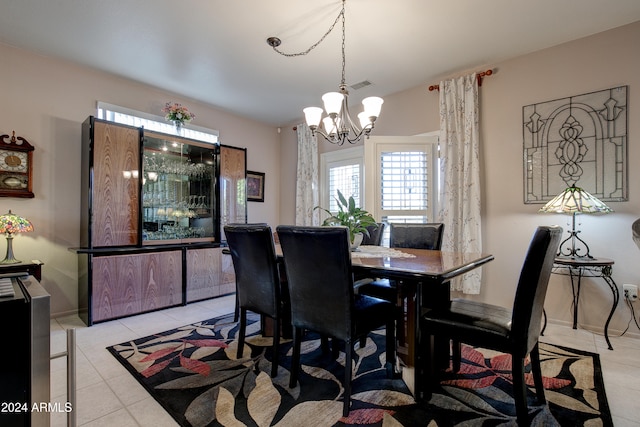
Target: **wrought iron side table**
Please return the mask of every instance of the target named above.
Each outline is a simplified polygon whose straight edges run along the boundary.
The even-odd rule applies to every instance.
[[[613,350],[608,334],[608,328],[619,301],[619,290],[612,277],[612,270],[613,260],[604,258],[584,258],[556,257],[554,261],[553,273],[560,274],[569,275],[571,280],[573,299],[573,329],[577,329],[578,317],[578,303],[580,295],[582,277],[601,277],[609,287],[613,296],[613,300],[612,307],[604,326],[604,334],[609,350]]]

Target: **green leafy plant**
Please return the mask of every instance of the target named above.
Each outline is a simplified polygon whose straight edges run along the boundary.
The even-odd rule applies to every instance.
[[[320,209],[326,212],[330,216],[324,220],[322,225],[327,226],[338,225],[345,226],[349,229],[350,237],[350,241],[353,242],[355,234],[362,233],[370,236],[366,227],[378,224],[369,212],[356,206],[353,195],[347,200],[342,193],[338,190],[335,199],[338,205],[339,211],[335,214],[324,208],[317,206],[313,209]]]

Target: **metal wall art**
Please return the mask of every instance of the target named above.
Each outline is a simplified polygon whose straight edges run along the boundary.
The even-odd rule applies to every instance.
[[[575,185],[584,189],[604,202],[628,200],[627,147],[628,110],[627,85],[609,89],[531,105],[523,107],[524,177],[524,203],[545,203],[568,187]]]

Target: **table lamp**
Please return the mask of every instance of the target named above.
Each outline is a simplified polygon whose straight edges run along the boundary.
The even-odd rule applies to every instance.
[[[8,213],[0,216],[0,233],[6,233],[7,245],[7,252],[4,260],[0,261],[0,265],[4,265],[21,263],[21,261],[15,259],[12,248],[13,234],[17,233],[33,231],[33,225],[26,219],[14,214],[13,214],[10,209]]]
[[[601,201],[581,188],[572,185],[546,204],[538,212],[549,213],[559,213],[572,214],[572,228],[569,232],[569,237],[560,243],[559,249],[557,255],[573,258],[594,258],[590,255],[589,247],[584,240],[578,237],[580,231],[576,229],[576,215],[581,213],[598,214],[603,214],[612,212],[614,211]],[[586,249],[586,253],[582,254],[580,253]]]

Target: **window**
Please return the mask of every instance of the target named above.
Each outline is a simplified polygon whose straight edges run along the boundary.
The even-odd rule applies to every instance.
[[[390,223],[423,223],[435,221],[437,209],[438,174],[437,133],[415,137],[372,137],[365,142],[365,163],[367,188],[366,189],[366,209],[370,211],[378,221]],[[383,243],[388,243],[388,227],[383,238]]]
[[[219,134],[218,131],[192,125],[185,125],[179,135],[178,134],[174,125],[165,121],[163,117],[150,114],[98,101],[97,108],[97,118],[137,127],[143,127],[146,129],[169,134],[174,134],[196,140],[211,143],[217,143]]]
[[[338,208],[336,200],[338,189],[347,199],[352,195],[357,206],[361,207],[364,206],[363,181],[363,147],[354,147],[321,154],[320,163],[321,182],[320,205],[327,208],[332,212],[336,212]]]
[[[438,137],[436,132],[425,136],[407,137],[372,137],[366,140],[364,146],[343,149],[321,154],[320,159],[321,188],[320,195],[320,205],[333,212],[337,210],[335,198],[339,189],[346,197],[353,196],[357,205],[366,209],[380,222],[390,222],[423,223],[435,221],[437,209],[438,183]],[[388,244],[388,228],[386,228],[382,244]]]

